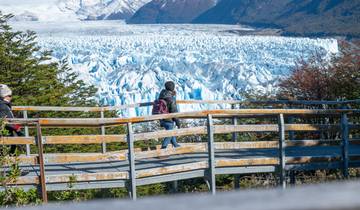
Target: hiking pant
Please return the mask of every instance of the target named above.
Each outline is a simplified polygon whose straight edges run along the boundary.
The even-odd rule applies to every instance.
[[[163,149],[167,148],[168,144],[170,143],[174,146],[172,147],[177,147],[181,146],[177,143],[176,138],[175,136],[171,137],[167,137],[163,139],[165,140],[163,140],[161,149]],[[165,128],[167,130],[173,130],[174,128],[174,123],[175,122],[171,121],[160,120],[160,126]]]

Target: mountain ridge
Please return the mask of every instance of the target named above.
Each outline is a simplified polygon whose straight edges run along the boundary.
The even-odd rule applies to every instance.
[[[167,23],[188,23],[190,22],[199,15],[214,6],[215,6],[218,0],[152,0],[152,1],[140,8],[127,22],[131,24],[144,24]]]
[[[332,35],[343,35],[355,37],[360,37],[360,1],[340,0],[251,0],[222,0],[217,5],[195,18],[191,23],[212,24],[243,24],[258,27],[274,27],[284,29],[284,34],[305,36]]]

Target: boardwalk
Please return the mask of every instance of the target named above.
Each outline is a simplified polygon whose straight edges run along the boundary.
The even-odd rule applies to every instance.
[[[218,193],[215,197],[210,195],[200,194],[196,196],[190,195],[181,195],[162,197],[140,199],[136,202],[121,200],[94,201],[77,203],[60,204],[53,204],[37,207],[28,207],[22,209],[26,210],[45,210],[49,209],[54,210],[70,209],[75,210],[95,210],[102,209],[105,205],[107,209],[147,210],[160,210],[164,209],[181,210],[193,209],[200,210],[263,210],[334,210],[345,209],[360,210],[360,200],[358,196],[360,192],[360,181],[353,181],[351,182],[345,182],[308,186],[302,186],[285,190],[278,189],[256,190],[245,190],[236,192]]]
[[[211,110],[163,115],[137,117],[133,118],[119,118],[69,119],[63,118],[41,119],[14,119],[9,123],[22,123],[29,129],[36,129],[37,136],[2,138],[3,144],[21,144],[28,145],[27,154],[19,156],[20,166],[31,171],[28,175],[19,177],[16,182],[11,184],[25,188],[40,186],[43,199],[47,200],[46,192],[51,191],[71,189],[83,189],[127,187],[133,199],[136,199],[136,186],[202,177],[207,183],[212,194],[216,193],[215,176],[219,174],[233,174],[274,173],[278,178],[278,182],[284,189],[287,185],[289,172],[322,169],[341,169],[344,177],[348,177],[348,168],[360,167],[360,144],[359,133],[360,125],[352,122],[358,122],[360,110],[354,109],[227,109],[223,110]],[[136,132],[133,127],[136,123],[155,122],[161,119],[169,119],[175,117],[186,119],[204,119],[207,123],[198,126],[169,131]],[[155,148],[151,150],[142,151],[134,146],[134,142],[160,139],[170,136],[200,136],[204,138],[204,142],[194,143],[183,143],[181,148],[162,150]],[[103,148],[101,153],[62,153],[54,154],[44,153],[43,149],[49,145],[66,145],[68,144],[102,144]],[[61,127],[65,128],[80,127],[96,127],[101,128],[102,135],[66,136],[42,136],[42,128]],[[238,133],[268,133],[275,137],[269,140],[243,141],[237,141]],[[121,135],[106,135],[105,131],[106,127],[126,125],[128,133]],[[129,146],[127,150],[110,152],[106,150],[106,143],[125,143]],[[232,133],[232,142],[221,141],[216,135]],[[318,134],[319,138],[315,139],[298,139],[306,133]],[[37,144],[38,152],[34,154],[29,150],[31,144]],[[85,111],[98,111],[103,112],[104,108],[84,108]],[[40,108],[17,107],[18,110],[32,111]],[[255,123],[238,123],[240,119],[252,119]],[[65,108],[69,111],[79,111],[81,108]],[[332,134],[327,139],[321,138],[322,134]],[[231,119],[231,124],[223,119]],[[55,108],[42,108],[47,111]]]

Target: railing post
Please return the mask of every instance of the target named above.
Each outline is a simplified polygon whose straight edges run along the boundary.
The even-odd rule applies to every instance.
[[[129,171],[130,184],[129,186],[131,194],[132,199],[135,200],[137,199],[136,184],[136,177],[135,164],[134,145],[134,135],[132,127],[132,123],[128,122],[130,123],[127,123],[127,134],[128,152],[128,157],[130,170]]]
[[[30,149],[30,145],[28,144],[26,144],[26,154],[28,157],[31,153]],[[29,128],[26,124],[25,126],[25,136],[28,137],[29,137]],[[24,119],[28,119],[28,115],[27,110],[24,110],[23,113],[23,117]]]
[[[235,174],[234,177],[234,187],[235,189],[239,189],[240,187],[240,176],[239,174]],[[238,133],[234,132],[233,134],[232,132],[232,142],[236,142],[238,139]],[[238,125],[238,118],[234,116],[232,118],[232,124],[234,125]],[[231,107],[232,109],[236,109],[236,104],[232,104]]]
[[[38,122],[37,125],[37,137],[38,155],[38,160],[40,171],[40,177],[39,177],[41,192],[42,198],[44,203],[46,203],[48,202],[46,186],[45,171],[44,161],[43,152],[42,134],[40,122]]]
[[[106,153],[106,142],[102,142],[102,153]],[[102,125],[101,128],[101,135],[105,135],[105,126]],[[104,116],[104,111],[101,111],[101,117],[103,120]]]
[[[341,118],[341,127],[342,145],[342,154],[343,168],[342,166],[343,172],[343,176],[346,178],[350,177],[349,176],[348,170],[349,164],[349,131],[348,118],[346,113],[342,113]]]
[[[284,118],[283,114],[280,114],[278,118],[279,136],[279,178],[280,184],[284,190],[286,187],[286,182],[285,167],[286,163],[285,148],[285,129]]]
[[[232,141],[235,142],[237,141],[238,137],[238,133],[234,132],[233,134],[232,132]],[[234,116],[232,118],[232,124],[234,125],[238,125],[238,118]],[[232,109],[236,109],[236,105],[234,104],[232,104]]]
[[[216,191],[215,169],[215,163],[214,138],[214,129],[212,115],[209,114],[207,117],[207,123],[208,143],[208,156],[209,170],[208,179],[209,177],[210,188],[212,195],[215,195]]]
[[[295,171],[291,170],[289,173],[290,177],[290,185],[295,185],[296,182]],[[291,141],[295,140],[295,133],[294,131],[290,131],[288,132],[289,136],[289,140]],[[294,117],[290,116],[288,119],[288,123],[291,124],[293,124],[295,120],[294,121]]]

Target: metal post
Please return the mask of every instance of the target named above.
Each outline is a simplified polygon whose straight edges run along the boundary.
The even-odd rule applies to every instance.
[[[30,145],[28,144],[26,144],[26,154],[28,157],[31,153],[30,149]],[[26,124],[25,129],[25,136],[28,137],[29,137],[29,128]],[[24,119],[28,119],[28,114],[26,110],[24,110],[23,113],[23,117]]]
[[[208,176],[210,184],[210,188],[212,195],[215,195],[216,191],[215,169],[215,160],[214,141],[214,128],[213,124],[212,115],[208,115],[207,118],[207,123],[208,141],[208,156],[209,168],[209,172]]]
[[[280,184],[284,190],[286,188],[286,184],[285,167],[286,164],[285,159],[285,129],[284,118],[283,114],[280,114],[278,118],[279,136],[279,178]]]
[[[39,176],[41,192],[42,198],[44,203],[46,203],[48,202],[46,186],[45,175],[45,170],[43,153],[42,134],[40,123],[38,121],[37,126],[37,137],[38,155],[38,160],[40,171],[40,178]]]
[[[237,173],[234,177],[234,189],[240,189],[240,177],[242,177],[238,174]]]
[[[349,131],[348,118],[346,113],[343,113],[341,117],[341,127],[342,145],[342,152],[343,170],[343,176],[346,178],[350,177],[349,176],[348,170],[349,164]]]
[[[127,134],[128,152],[128,156],[130,171],[129,169],[130,185],[130,190],[132,199],[135,200],[137,199],[136,184],[136,176],[135,165],[134,146],[134,136],[132,127],[132,123],[128,122],[130,123],[127,123]]]
[[[102,153],[106,153],[106,142],[102,142]],[[105,126],[101,126],[101,135],[105,135]],[[101,111],[101,118],[104,118],[104,111]]]
[[[296,182],[295,171],[291,170],[289,173],[291,174],[289,174],[290,176],[290,185],[295,185]],[[289,140],[291,141],[295,140],[295,132],[293,131],[289,131]],[[288,119],[288,123],[291,124],[295,123],[294,122],[294,117],[290,116]]]
[[[234,132],[233,134],[232,132],[232,141],[235,142],[237,141],[238,137],[238,133]],[[238,118],[234,116],[233,118],[232,116],[232,124],[234,125],[238,125]],[[232,104],[232,109],[236,109],[236,105],[234,104]]]
[[[234,174],[234,187],[235,189],[239,189],[240,187],[240,175],[236,174],[235,176]],[[232,141],[235,142],[238,140],[238,133],[234,132],[233,134],[232,132]],[[233,118],[232,116],[232,124],[234,125],[238,125],[238,118],[234,116]],[[232,104],[231,107],[232,109],[236,109],[236,104]]]
[[[177,193],[178,191],[178,181],[176,180],[177,181],[173,181],[172,184],[172,193]]]

